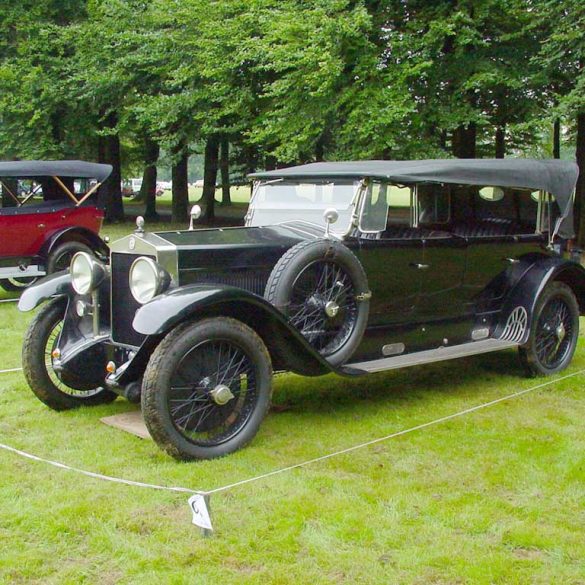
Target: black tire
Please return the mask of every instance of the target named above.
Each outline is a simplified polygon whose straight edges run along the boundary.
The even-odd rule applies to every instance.
[[[576,348],[579,331],[579,305],[571,288],[562,282],[554,282],[546,286],[538,299],[532,321],[530,336],[526,344],[519,348],[519,357],[528,377],[552,375],[565,369],[571,361]]]
[[[141,403],[144,420],[155,442],[170,455],[179,460],[209,459],[223,456],[242,448],[253,439],[270,406],[272,390],[272,368],[269,354],[263,342],[252,329],[232,318],[218,317],[180,325],[166,336],[151,356],[143,380]],[[232,397],[220,403],[212,394],[227,387]]]
[[[359,260],[346,246],[332,240],[303,241],[286,252],[275,266],[268,280],[265,291],[265,298],[287,316],[311,344],[333,365],[338,365],[348,360],[358,347],[368,322],[370,294],[366,274]],[[288,346],[282,343],[278,337],[274,341],[277,354],[287,361]],[[338,307],[333,316],[327,314],[326,305],[333,300]],[[304,295],[306,304],[301,303]]]
[[[51,274],[57,272],[68,269],[72,258],[74,254],[81,251],[93,255],[94,253],[88,245],[77,241],[71,241],[59,245],[50,253],[47,263],[47,274]]]
[[[4,279],[0,280],[0,285],[5,291],[10,292],[20,292],[30,286],[39,279],[36,277],[30,277],[20,278],[14,277],[16,278]]]
[[[29,326],[25,335],[22,353],[23,370],[26,379],[32,391],[44,404],[57,411],[73,409],[82,406],[93,406],[111,402],[116,399],[117,395],[109,390],[102,388],[83,388],[83,383],[77,385],[77,389],[66,385],[52,368],[51,353],[57,342],[60,329],[65,314],[66,304],[63,299],[54,299],[41,309]]]

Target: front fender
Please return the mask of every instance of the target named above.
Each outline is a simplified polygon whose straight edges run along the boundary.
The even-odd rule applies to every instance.
[[[72,294],[71,277],[68,271],[62,271],[43,278],[23,291],[19,300],[18,309],[23,312],[31,311],[45,301],[52,297],[59,296],[64,296]]]
[[[274,342],[275,336],[280,336],[280,341],[289,345],[285,363],[277,363],[277,367],[305,375],[315,376],[335,372],[342,375],[353,375],[350,369],[338,369],[327,362],[287,320],[283,314],[261,297],[237,287],[206,285],[192,285],[173,290],[157,297],[140,308],[136,313],[133,323],[134,330],[146,335],[153,336],[163,335],[180,323],[193,318],[211,316],[229,316],[244,322],[258,333],[273,356],[277,353]]]
[[[543,290],[550,282],[557,281],[563,282],[569,286],[575,294],[579,303],[581,314],[585,314],[585,269],[578,263],[559,257],[551,257],[536,262],[527,270],[508,295],[502,311],[502,316],[498,329],[500,334],[504,329],[508,318],[517,307],[523,307],[527,314],[527,326],[522,337],[518,342],[524,343],[528,340],[531,326],[538,299]]]

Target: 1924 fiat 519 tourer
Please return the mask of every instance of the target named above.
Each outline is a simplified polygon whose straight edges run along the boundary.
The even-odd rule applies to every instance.
[[[20,310],[30,310],[50,298],[31,324],[24,343],[23,366],[29,385],[41,400],[56,410],[111,401],[119,394],[140,402],[147,427],[158,445],[177,459],[213,458],[232,452],[253,439],[270,404],[273,369],[312,376],[330,373],[353,376],[516,347],[528,375],[545,375],[560,371],[570,363],[578,340],[579,315],[585,310],[585,271],[577,262],[563,258],[567,240],[572,237],[572,199],[578,167],[563,161],[502,160],[382,161],[318,163],[252,175],[256,181],[245,227],[145,233],[140,217],[136,232],[112,244],[109,266],[82,252],[73,257],[69,272],[51,276],[23,293]]]
[[[112,166],[78,161],[14,161],[0,163],[0,182],[3,204],[0,210],[0,286],[9,291],[22,290],[43,275],[67,269],[74,254],[80,251],[91,253],[107,258],[110,251],[98,235],[105,214],[93,203],[92,198],[101,184],[111,174]]]

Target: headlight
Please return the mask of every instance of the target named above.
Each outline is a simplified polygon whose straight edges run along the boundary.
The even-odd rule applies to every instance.
[[[97,260],[91,255],[85,252],[77,252],[72,258],[70,266],[70,271],[73,289],[80,295],[84,295],[89,293],[100,285],[106,274],[106,269],[104,265]]]
[[[130,268],[129,279],[129,284],[131,292],[137,302],[144,304],[165,290],[170,282],[170,275],[152,259],[145,257],[140,257],[134,261]]]

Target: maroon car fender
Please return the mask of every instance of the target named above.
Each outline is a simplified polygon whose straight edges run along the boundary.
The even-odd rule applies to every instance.
[[[109,260],[109,247],[96,233],[86,228],[79,226],[72,226],[63,229],[52,235],[42,247],[38,255],[44,258],[48,258],[52,252],[59,246],[64,243],[73,241],[83,243],[87,245],[103,260]]]

